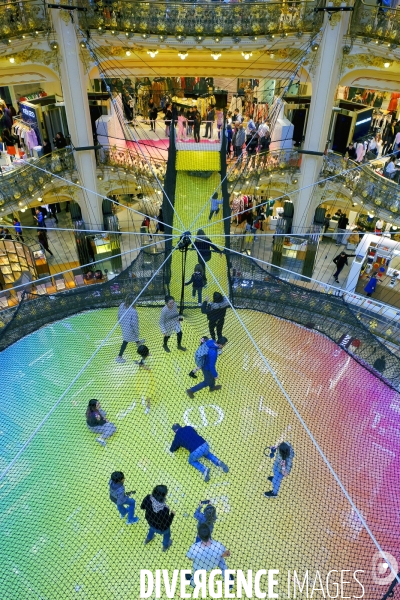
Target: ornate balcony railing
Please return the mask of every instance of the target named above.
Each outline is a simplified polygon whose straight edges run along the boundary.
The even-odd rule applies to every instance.
[[[358,196],[364,203],[368,203],[389,211],[394,214],[400,213],[400,186],[377,173],[368,165],[359,165],[353,161],[348,159],[344,159],[343,156],[331,153],[325,157],[322,174],[325,178],[334,175],[338,175],[337,179],[345,183],[347,187],[353,191],[353,197]]]
[[[205,36],[220,37],[229,35],[234,37],[266,35],[280,35],[284,37],[289,33],[300,33],[314,31],[321,25],[321,13],[315,13],[314,8],[318,5],[319,0],[287,2],[241,2],[217,4],[213,2],[140,2],[133,0],[118,0],[113,3],[103,0],[92,3],[87,0],[79,0],[80,5],[86,7],[87,11],[79,14],[83,26],[87,29],[96,29],[100,32],[107,30],[140,34],[145,38],[151,35],[166,36],[171,35],[182,41],[187,36],[195,36],[200,42]]]
[[[233,163],[231,167],[228,165],[227,169],[228,173],[227,177],[231,188],[236,184],[240,184],[248,182],[254,184],[254,179],[258,180],[265,175],[272,175],[272,173],[277,173],[290,171],[294,173],[298,172],[300,166],[301,158],[300,154],[294,149],[289,150],[275,150],[268,153],[263,153],[245,156],[238,162]]]
[[[58,174],[75,169],[75,164],[71,148],[67,148],[53,152],[51,155],[47,155],[35,161],[36,166],[50,172],[47,173],[36,168],[31,164],[23,165],[5,173],[0,176],[0,210],[6,212],[14,209],[17,203],[21,208],[28,206],[34,196],[52,182],[53,177],[53,173]]]
[[[392,49],[400,43],[400,9],[394,9],[381,6],[365,4],[363,0],[356,0],[354,11],[351,19],[350,32],[352,36],[363,36],[365,42],[367,43],[372,39],[389,44]]]
[[[156,159],[150,156],[145,157],[141,154],[132,149],[124,148],[119,148],[115,146],[103,146],[97,153],[97,163],[99,167],[109,167],[112,169],[118,169],[127,174],[132,173],[138,178],[144,177],[150,182],[154,182],[156,176],[162,182],[164,179],[166,168],[166,161],[161,159]]]
[[[26,35],[35,35],[40,32],[46,31],[50,29],[50,24],[46,10],[46,3],[42,0],[22,0],[17,2],[5,2],[0,5],[0,39],[8,42],[9,39]]]

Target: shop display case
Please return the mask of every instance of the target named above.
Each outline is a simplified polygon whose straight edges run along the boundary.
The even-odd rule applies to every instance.
[[[0,282],[4,288],[11,285],[21,276],[22,271],[29,271],[31,274],[33,279],[37,278],[37,268],[36,261],[33,250],[25,244],[11,240],[0,240]]]

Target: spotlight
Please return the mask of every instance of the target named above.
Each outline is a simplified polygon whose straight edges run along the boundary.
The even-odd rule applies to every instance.
[[[11,63],[15,63],[15,58],[13,57],[9,57],[9,62]]]
[[[144,39],[148,39],[150,36],[151,35],[147,33],[143,33],[141,37]]]
[[[213,38],[216,43],[222,42],[221,41],[222,38],[218,36],[217,36]]]
[[[40,202],[42,202],[43,198],[42,197],[38,197],[37,200]]]
[[[167,36],[163,34],[159,35],[159,40],[162,42],[166,40],[167,38]]]
[[[50,41],[50,46],[52,50],[57,50],[58,48],[58,43],[56,41],[52,41],[51,43]]]
[[[131,51],[129,50],[126,51],[126,56],[130,57],[129,56],[131,55]]]
[[[199,35],[195,37],[195,40],[199,43],[201,43],[204,39],[204,37],[200,35]]]
[[[383,64],[384,68],[389,68],[391,66],[391,62],[386,62]]]
[[[252,56],[252,52],[242,52],[242,56],[243,56],[245,60],[250,60],[248,59]]]
[[[158,54],[158,50],[148,50],[147,53],[151,58],[156,58],[154,57]]]
[[[298,183],[298,179],[296,176],[292,178],[292,184],[296,184]]]
[[[83,40],[80,44],[81,48],[86,48],[86,45],[84,41]]]
[[[178,34],[177,36],[176,34],[176,39],[181,42],[182,40],[183,42],[186,38],[186,35],[182,34]]]
[[[189,53],[186,51],[180,51],[179,53],[178,51],[178,56],[183,60],[185,60]]]
[[[311,47],[312,51],[316,52],[319,48],[319,44],[315,43],[313,43]]]
[[[211,56],[214,60],[218,60],[221,56],[221,53],[217,52],[213,52],[212,51]]]

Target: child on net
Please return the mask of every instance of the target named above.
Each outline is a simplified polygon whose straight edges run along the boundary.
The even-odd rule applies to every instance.
[[[198,524],[206,523],[210,530],[211,536],[213,532],[214,525],[217,519],[216,508],[212,505],[210,501],[201,501],[193,516],[198,522]],[[196,542],[200,542],[201,540],[197,534]],[[205,506],[203,512],[202,509],[205,502],[209,502]]]
[[[206,336],[203,336],[200,340],[200,344],[194,355],[194,359],[195,361],[196,367],[190,371],[189,376],[193,378],[197,378],[196,373],[201,369],[204,364],[205,357],[208,352],[208,348],[205,343],[210,339]]]
[[[155,386],[154,377],[149,362],[151,355],[148,347],[144,345],[139,345],[137,352],[141,357],[141,359],[134,362],[139,365],[139,371],[138,373],[140,390],[143,392],[142,400],[142,404],[145,405],[145,414],[149,414],[152,399],[154,399],[155,391]]]

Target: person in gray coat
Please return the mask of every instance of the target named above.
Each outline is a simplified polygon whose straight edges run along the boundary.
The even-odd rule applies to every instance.
[[[159,321],[161,331],[164,337],[163,342],[163,347],[166,352],[170,352],[168,345],[168,340],[173,333],[177,333],[177,346],[179,350],[186,351],[186,348],[182,346],[182,332],[180,324],[183,319],[179,314],[174,298],[168,295],[165,298],[165,305],[161,312],[160,319],[160,323]]]
[[[124,363],[127,361],[123,358],[123,354],[129,342],[134,342],[138,345],[143,344],[145,340],[139,340],[139,321],[137,312],[134,304],[135,298],[135,294],[127,294],[123,303],[119,306],[118,315],[119,324],[121,328],[123,340],[119,354],[116,358],[116,362],[120,363]]]

